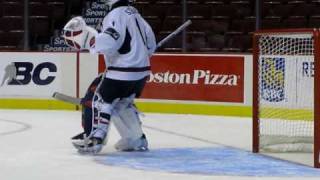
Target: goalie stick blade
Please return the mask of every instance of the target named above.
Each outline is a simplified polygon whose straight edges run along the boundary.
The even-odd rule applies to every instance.
[[[76,105],[81,105],[81,98],[77,98],[70,96],[57,92],[56,92],[51,96],[56,99],[64,102],[69,103]]]

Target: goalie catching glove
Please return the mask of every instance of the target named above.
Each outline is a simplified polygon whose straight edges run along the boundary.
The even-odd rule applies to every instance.
[[[95,37],[98,33],[95,29],[87,25],[83,18],[80,16],[78,16],[73,18],[64,26],[63,31],[63,38],[64,38],[67,45],[77,50],[89,50],[94,47],[95,43]]]

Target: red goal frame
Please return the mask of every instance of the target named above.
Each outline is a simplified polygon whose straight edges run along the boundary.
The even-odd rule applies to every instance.
[[[320,168],[320,108],[320,29],[274,29],[272,30],[262,30],[254,32],[253,37],[253,90],[252,113],[253,124],[252,135],[252,150],[255,154],[259,152],[259,100],[260,93],[259,95],[258,80],[258,70],[259,46],[258,41],[260,36],[268,34],[295,33],[308,33],[313,34],[314,40],[314,100],[314,148],[313,152],[314,158],[314,168]]]

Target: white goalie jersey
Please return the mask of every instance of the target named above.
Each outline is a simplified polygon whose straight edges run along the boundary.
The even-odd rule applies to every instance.
[[[130,6],[121,6],[110,11],[103,21],[101,33],[95,36],[95,46],[89,50],[92,53],[97,53],[104,54],[106,63],[108,70],[106,74],[106,78],[121,80],[139,80],[150,74],[150,63],[149,59],[156,49],[156,43],[155,36],[150,26],[142,17],[134,7]]]

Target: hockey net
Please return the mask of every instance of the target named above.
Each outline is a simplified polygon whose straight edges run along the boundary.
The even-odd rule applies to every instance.
[[[253,117],[254,123],[253,128],[253,143],[255,152],[263,151],[270,152],[315,152],[315,130],[320,130],[315,124],[315,83],[314,83],[316,51],[315,50],[318,34],[313,30],[303,30],[297,31],[288,30],[279,32],[274,31],[266,32],[257,32],[254,36],[254,60]]]

